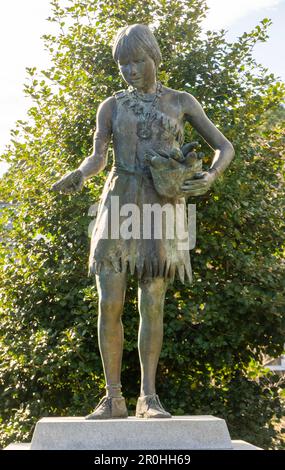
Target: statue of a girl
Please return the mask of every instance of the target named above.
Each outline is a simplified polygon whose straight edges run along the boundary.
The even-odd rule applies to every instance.
[[[120,382],[123,347],[123,332],[122,317],[128,272],[138,278],[138,304],[140,319],[138,346],[141,369],[141,389],[135,415],[140,418],[166,418],[171,416],[162,406],[156,392],[155,381],[156,371],[163,340],[163,316],[165,295],[168,284],[172,283],[177,272],[181,281],[191,281],[191,269],[189,249],[180,247],[178,237],[168,238],[163,232],[160,238],[152,236],[144,237],[142,226],[133,237],[124,236],[123,231],[109,234],[113,218],[118,217],[117,222],[122,223],[127,213],[121,214],[120,209],[127,204],[135,204],[140,210],[140,219],[144,208],[154,204],[162,206],[171,203],[175,210],[177,201],[186,210],[185,197],[201,195],[207,192],[213,183],[229,164],[234,156],[233,146],[211,122],[196,99],[188,93],[174,90],[164,86],[156,80],[157,70],[161,61],[161,53],[155,37],[146,25],[136,24],[124,28],[118,32],[113,45],[113,56],[118,65],[120,73],[129,86],[127,90],[116,93],[100,104],[98,111],[93,153],[81,163],[78,169],[67,174],[51,188],[56,191],[69,192],[80,190],[86,179],[101,172],[106,165],[106,156],[111,137],[113,135],[114,163],[104,187],[91,240],[89,275],[95,275],[99,299],[98,336],[106,383],[106,395],[87,419],[121,418],[128,416],[125,400],[122,395]],[[172,194],[162,195],[155,189],[150,168],[149,154],[166,156],[182,148],[185,121],[189,122],[216,152],[210,169],[201,173],[195,178],[186,177],[180,188],[181,195],[173,199]],[[118,205],[116,210],[111,207],[114,200]],[[193,157],[193,151],[188,156]]]

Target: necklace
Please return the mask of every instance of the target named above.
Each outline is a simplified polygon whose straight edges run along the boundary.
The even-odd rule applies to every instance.
[[[152,138],[152,123],[156,117],[156,104],[162,93],[162,84],[159,82],[157,82],[156,89],[154,96],[140,93],[134,87],[129,87],[129,95],[131,99],[129,106],[138,117],[137,130],[137,134],[139,138],[146,140]]]

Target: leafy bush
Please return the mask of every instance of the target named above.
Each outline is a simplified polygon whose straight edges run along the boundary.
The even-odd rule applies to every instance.
[[[93,280],[87,277],[89,207],[99,196],[107,171],[89,180],[81,194],[66,196],[52,193],[48,188],[65,172],[75,168],[90,154],[97,107],[102,100],[123,86],[111,56],[110,41],[118,27],[137,22],[151,23],[162,50],[164,60],[158,75],[165,85],[193,93],[204,107],[208,115],[234,144],[237,158],[208,195],[188,201],[198,205],[198,240],[192,256],[195,283],[187,288],[177,281],[167,294],[165,313],[165,338],[158,371],[158,392],[172,414],[212,414],[226,418],[233,438],[246,439],[265,448],[280,447],[281,443],[273,425],[282,415],[281,380],[259,366],[264,353],[276,358],[282,351],[284,339],[284,184],[284,135],[278,122],[268,130],[268,114],[279,108],[284,94],[284,87],[274,76],[253,61],[252,50],[257,42],[266,40],[270,20],[265,19],[251,33],[245,33],[234,43],[227,42],[224,31],[201,34],[200,24],[207,11],[204,0],[162,1],[126,0],[122,1],[70,0],[68,4],[53,0],[51,21],[58,25],[58,35],[45,35],[45,44],[52,57],[52,65],[49,70],[39,72],[34,68],[27,69],[29,78],[24,90],[35,100],[27,122],[18,121],[3,159],[12,165],[0,182],[1,199],[8,204],[1,214],[2,235],[0,256],[1,302],[0,344],[1,444],[29,440],[35,423],[42,416],[88,414],[103,392],[104,383],[96,333],[97,295]],[[139,362],[136,348],[138,320],[135,280],[129,279],[124,319],[126,337],[122,381],[130,410],[134,410],[139,388]],[[201,143],[208,156],[204,166],[210,165],[211,157],[208,147]],[[187,139],[196,138],[195,133],[187,126]],[[12,230],[4,229],[10,219]],[[113,162],[110,154],[108,170]]]

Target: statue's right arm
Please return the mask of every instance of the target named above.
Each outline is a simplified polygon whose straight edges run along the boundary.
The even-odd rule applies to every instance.
[[[112,117],[116,100],[114,96],[110,97],[100,104],[97,112],[96,123],[96,130],[94,136],[92,155],[88,157],[82,162],[78,168],[82,173],[84,177],[84,180],[92,176],[97,174],[104,169],[107,163],[107,154],[112,132]]]
[[[97,174],[104,169],[107,163],[107,152],[111,137],[112,131],[112,116],[116,100],[115,97],[111,97],[102,102],[97,111],[96,130],[94,137],[94,142],[92,155],[86,158],[77,169],[66,174],[60,180],[53,184],[51,188],[53,191],[66,193],[66,194],[81,190],[86,179]]]

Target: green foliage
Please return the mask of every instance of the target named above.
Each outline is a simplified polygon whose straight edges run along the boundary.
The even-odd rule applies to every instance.
[[[201,102],[210,117],[235,145],[236,157],[230,168],[209,194],[189,201],[198,205],[198,241],[192,256],[195,283],[188,288],[178,282],[168,291],[165,312],[165,339],[158,372],[158,393],[173,414],[212,414],[227,418],[233,438],[246,439],[265,448],[280,447],[281,443],[272,425],[283,415],[280,394],[282,380],[260,367],[263,355],[277,356],[282,352],[284,339],[284,167],[284,136],[280,119],[268,124],[268,116],[280,108],[285,88],[273,75],[253,61],[252,50],[257,42],[266,40],[269,20],[265,19],[251,33],[245,33],[234,43],[227,43],[224,31],[201,36],[200,23],[206,12],[204,0],[112,1],[88,0],[52,1],[52,21],[58,25],[58,35],[45,35],[45,44],[52,57],[52,65],[49,70],[39,72],[34,68],[27,69],[29,79],[24,91],[35,100],[27,122],[18,121],[7,151],[2,158],[12,166],[0,182],[1,198],[8,205],[1,213],[0,292],[0,339],[1,443],[29,440],[35,422],[42,416],[87,414],[103,393],[104,382],[96,335],[97,295],[93,282],[87,275],[89,207],[99,196],[106,172],[91,179],[81,193],[69,196],[52,193],[49,188],[63,173],[75,168],[90,154],[97,107],[103,99],[124,86],[111,56],[110,42],[118,27],[137,22],[152,24],[164,55],[159,77],[166,85],[193,93]],[[135,280],[130,279],[124,316],[126,338],[122,379],[130,409],[134,409],[139,389],[139,364],[136,347],[138,322]],[[209,148],[201,142],[208,155],[205,166],[211,162]],[[196,137],[188,126],[187,139]],[[9,219],[13,223],[10,230],[5,229]]]

